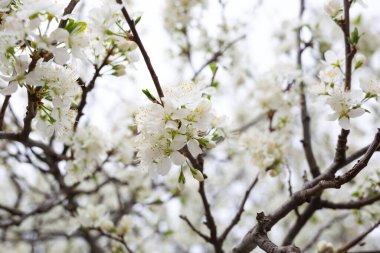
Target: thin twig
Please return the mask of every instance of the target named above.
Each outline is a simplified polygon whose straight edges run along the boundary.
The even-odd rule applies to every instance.
[[[375,224],[360,235],[337,250],[334,252],[338,253],[342,253],[346,252],[353,247],[359,243],[370,233],[376,228],[380,225],[380,220],[375,223]]]
[[[359,201],[354,201],[346,202],[336,203],[324,200],[321,201],[321,205],[323,208],[336,209],[359,209],[365,206],[370,205],[378,201],[380,201],[380,194],[378,194],[375,196],[363,199],[357,200]]]
[[[331,218],[325,225],[320,228],[319,229],[315,235],[306,245],[302,251],[303,252],[305,252],[311,248],[319,239],[323,232],[330,228],[335,223],[347,217],[348,215],[349,214],[345,214],[340,216]]]
[[[186,216],[182,215],[178,216],[187,223],[187,224],[191,229],[193,231],[207,242],[211,242],[211,238],[208,236],[204,234],[196,228],[195,227]]]
[[[0,111],[0,131],[4,130],[3,129],[3,126],[5,114],[7,108],[9,104],[9,101],[11,97],[10,95],[6,95],[3,104]]]
[[[122,0],[115,0],[118,4],[122,5],[121,9],[122,13],[126,20],[130,28],[133,35],[133,40],[135,41],[139,48],[142,54],[149,71],[160,99],[161,103],[163,103],[162,102],[161,98],[164,97],[164,94],[161,87],[159,80],[155,71],[151,63],[151,61],[149,56],[140,38],[135,26],[135,22],[132,20],[127,11],[125,7],[122,3]]]
[[[260,121],[265,119],[268,114],[268,112],[264,112],[262,113],[261,113],[249,122],[246,124],[232,131],[234,133],[242,133],[249,129],[251,127],[255,125],[260,122]]]
[[[252,182],[246,191],[244,196],[240,204],[238,211],[233,218],[230,223],[224,231],[219,238],[219,241],[224,242],[224,241],[229,233],[233,228],[236,224],[237,225],[244,211],[244,207],[247,200],[253,188],[254,188],[258,181],[259,177],[259,175],[257,175],[255,179]]]
[[[204,69],[210,64],[213,62],[217,61],[219,57],[221,57],[228,49],[241,40],[245,39],[246,37],[246,35],[242,35],[227,44],[222,48],[217,51],[201,66],[194,74],[192,78],[193,82],[196,79],[203,70]]]

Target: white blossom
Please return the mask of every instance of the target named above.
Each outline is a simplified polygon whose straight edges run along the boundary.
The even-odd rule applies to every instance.
[[[380,80],[377,78],[373,76],[365,76],[360,79],[360,87],[366,95],[366,97],[376,97],[377,99],[379,92],[380,94]]]
[[[87,207],[77,209],[78,210],[78,214],[77,218],[79,223],[84,226],[87,227],[100,227],[100,226],[103,222],[103,221],[107,219],[107,210],[105,205],[99,205],[95,206],[90,204],[85,206]]]
[[[324,9],[328,15],[329,14],[331,17],[335,18],[342,10],[342,1],[340,0],[327,0],[324,5]]]
[[[365,110],[361,106],[362,92],[359,90],[350,91],[346,91],[340,88],[336,88],[332,93],[327,99],[326,102],[330,106],[334,113],[329,115],[328,118],[330,120],[339,120],[339,123],[342,128],[348,130],[350,129],[350,118],[358,117],[364,114]]]
[[[152,103],[140,109],[135,118],[139,135],[137,139],[138,156],[141,162],[142,167],[150,169],[155,169],[160,175],[164,175],[168,173],[173,164],[179,166],[186,165],[185,146],[192,157],[196,158],[203,152],[202,147],[206,149],[212,147],[213,140],[207,134],[213,129],[212,122],[215,116],[211,110],[211,102],[207,99],[203,97],[205,90],[201,84],[189,82],[190,83],[181,83],[180,85],[166,88],[164,90],[163,106],[155,103]]]

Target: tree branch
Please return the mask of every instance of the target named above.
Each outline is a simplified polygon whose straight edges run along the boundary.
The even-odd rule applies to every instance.
[[[371,227],[363,233],[337,250],[334,252],[338,253],[342,253],[346,252],[353,247],[359,243],[370,233],[376,228],[380,225],[380,220],[379,220]]]
[[[210,64],[213,62],[217,61],[219,57],[223,55],[228,49],[241,40],[245,39],[247,35],[243,35],[239,37],[230,42],[225,46],[217,51],[201,66],[194,74],[192,78],[193,82],[196,79],[203,70],[205,68]]]
[[[246,191],[244,196],[242,200],[238,211],[230,223],[224,231],[219,238],[219,241],[224,242],[224,241],[229,233],[233,228],[236,224],[237,225],[240,220],[241,216],[244,211],[244,207],[247,200],[253,188],[254,188],[258,181],[259,176],[257,175],[256,177],[250,185],[248,189]]]
[[[5,97],[5,98],[3,102],[3,104],[0,111],[0,132],[3,128],[3,126],[5,114],[7,108],[9,104],[9,101],[11,97],[10,95],[6,96]]]
[[[364,199],[358,200],[359,201],[354,201],[338,203],[331,202],[326,200],[322,200],[320,204],[322,208],[337,209],[359,209],[365,206],[370,205],[378,201],[380,201],[380,194],[378,194],[375,196]]]
[[[63,16],[70,14],[71,14],[75,7],[79,2],[81,0],[71,0],[68,5],[64,10]],[[60,23],[59,24],[59,28],[64,28],[66,25],[68,21],[67,19],[61,19]]]
[[[233,253],[246,253],[252,251],[257,245],[256,239],[257,229],[261,229],[264,231],[268,231],[279,221],[295,208],[300,205],[310,200],[314,196],[316,196],[321,193],[324,189],[333,188],[340,188],[344,184],[352,180],[362,169],[366,167],[371,157],[378,148],[380,141],[380,129],[377,133],[372,143],[367,150],[362,159],[357,162],[350,170],[341,176],[339,176],[329,179],[324,180],[320,179],[314,184],[305,184],[303,189],[293,194],[291,198],[276,210],[273,214],[264,217],[266,222],[257,227],[257,225],[249,231],[240,243],[233,249]],[[325,172],[321,177],[326,177]]]
[[[211,238],[208,236],[204,234],[196,228],[195,227],[186,216],[182,215],[178,216],[187,223],[187,224],[191,229],[193,231],[207,242],[210,242],[211,244]]]
[[[339,221],[347,217],[349,215],[345,214],[340,216],[331,218],[326,224],[319,229],[315,235],[306,245],[302,251],[303,252],[305,252],[313,246],[319,239],[323,232],[331,227],[334,223]]]
[[[143,44],[140,38],[135,26],[135,22],[131,19],[126,9],[122,4],[122,0],[115,0],[118,4],[122,5],[121,9],[122,13],[126,20],[130,28],[133,35],[133,40],[135,41],[139,48],[142,54],[149,71],[160,99],[161,103],[162,103],[161,97],[165,97],[164,96],[159,80],[153,67],[151,63],[150,57],[145,49]]]

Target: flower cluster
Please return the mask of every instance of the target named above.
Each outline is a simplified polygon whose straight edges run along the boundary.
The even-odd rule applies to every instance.
[[[368,75],[360,79],[360,86],[361,90],[357,89],[346,89],[344,82],[344,60],[339,58],[334,51],[329,50],[325,54],[324,68],[319,72],[319,76],[322,85],[318,85],[313,91],[319,95],[327,96],[326,102],[334,112],[327,117],[331,120],[339,120],[340,126],[344,129],[350,129],[350,119],[363,115],[367,111],[361,106],[366,102],[372,98],[377,99],[380,92],[380,81],[375,77]],[[359,68],[362,67],[365,62],[365,57],[358,53],[353,60],[354,71]]]
[[[58,137],[65,137],[71,132],[73,123],[75,122],[76,111],[70,108],[75,102],[76,98],[81,94],[81,90],[77,84],[78,74],[72,70],[52,62],[43,62],[40,60],[37,64],[36,69],[26,76],[26,83],[33,86],[36,96],[41,99],[37,108],[39,113],[38,122],[38,129],[43,131],[47,136],[51,136],[54,132]]]
[[[117,76],[121,76],[125,74],[125,63],[133,64],[139,60],[139,54],[137,48],[137,44],[133,41],[133,37],[128,30],[127,25],[120,11],[120,6],[116,2],[104,1],[100,8],[95,8],[90,11],[90,15],[88,23],[88,32],[90,52],[90,60],[96,64],[101,65],[106,56],[112,51],[112,57],[109,61],[109,65],[113,68],[110,71],[111,74]]]
[[[190,164],[187,159],[191,155],[192,158],[196,158],[204,151],[201,149],[208,149],[215,146],[215,140],[219,139],[219,134],[213,122],[216,117],[211,109],[211,103],[209,99],[205,94],[208,91],[199,83],[188,82],[164,89],[165,98],[162,98],[163,104],[153,103],[141,108],[135,117],[136,122],[139,133],[137,141],[138,145],[138,156],[141,161],[141,166],[145,168],[157,170],[160,175],[164,175],[168,173],[173,164],[181,167],[180,182],[184,183],[184,178],[182,169],[186,164],[190,168],[192,175],[198,180],[203,180],[202,174]]]
[[[332,18],[336,20],[343,18],[343,1],[341,0],[327,0],[324,5],[324,9],[327,14]],[[366,3],[362,0],[355,0],[351,2],[353,3],[357,3],[361,5],[361,6],[365,8],[367,7]]]
[[[96,168],[105,157],[106,155],[106,141],[102,138],[103,134],[96,128],[90,127],[85,128],[78,128],[72,137],[67,143],[72,149],[74,159],[67,162],[65,168],[67,172],[67,176],[66,179],[69,183],[81,181],[86,177],[91,175],[95,172]]]
[[[126,241],[127,239],[126,235],[130,231],[133,226],[133,223],[130,216],[124,214],[117,223],[116,226],[110,218],[107,212],[107,207],[104,205],[99,205],[95,206],[90,204],[85,207],[78,209],[78,215],[76,218],[81,226],[88,229],[99,229],[104,233],[111,234],[117,237],[122,238]]]
[[[16,92],[19,86],[27,89],[30,102],[35,105],[38,115],[37,127],[46,136],[51,136],[54,132],[58,138],[66,136],[70,131],[75,120],[76,114],[74,108],[76,99],[82,92],[77,83],[79,76],[75,71],[65,66],[72,57],[75,51],[79,51],[83,45],[75,42],[75,38],[84,32],[87,25],[83,22],[76,22],[70,19],[67,25],[62,28],[58,27],[58,23],[61,18],[63,6],[54,0],[48,1],[37,0],[37,1],[27,0],[23,1],[3,1],[0,25],[2,39],[0,43],[1,60],[0,69],[0,94],[5,95],[10,95]]]
[[[271,132],[267,130],[261,131],[257,129],[253,129],[240,137],[240,142],[241,146],[244,151],[249,157],[250,161],[254,164],[260,169],[267,171],[269,171],[271,175],[275,176],[280,172],[281,166],[285,163],[284,157],[286,153],[288,146],[288,138],[287,140],[288,133],[285,131],[275,131]]]

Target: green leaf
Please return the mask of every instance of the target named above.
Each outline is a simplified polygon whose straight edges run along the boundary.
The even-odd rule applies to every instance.
[[[217,67],[215,62],[213,62],[209,64],[209,66],[213,74],[215,74],[218,68],[219,67]]]
[[[360,36],[357,28],[356,26],[353,32],[351,32],[351,36],[350,38],[351,44],[356,45],[358,42],[360,38]]]
[[[358,15],[354,20],[355,25],[356,24],[360,24],[362,20],[362,15]]]
[[[87,27],[87,23],[85,22],[79,21],[81,22],[76,22],[72,19],[69,19],[66,25],[65,29],[70,33],[80,33],[84,32]]]
[[[178,183],[186,184],[184,183],[186,183],[186,179],[184,175],[182,165],[181,167],[180,174],[178,179]]]
[[[68,19],[68,21],[65,27],[65,28],[70,34],[75,28],[75,21],[72,19]]]
[[[219,87],[219,82],[218,81],[214,81],[211,85],[212,87],[217,88]]]
[[[156,98],[152,95],[148,89],[143,89],[142,92],[146,95],[148,99],[154,103],[159,103]]]
[[[134,22],[136,26],[141,20],[142,16],[140,16],[136,18]]]
[[[35,13],[29,16],[30,21],[31,20],[36,18],[41,14],[38,12],[36,13]]]

